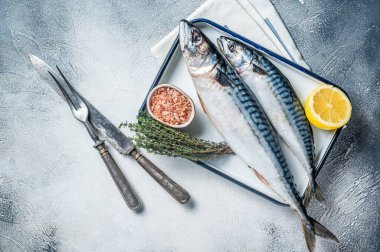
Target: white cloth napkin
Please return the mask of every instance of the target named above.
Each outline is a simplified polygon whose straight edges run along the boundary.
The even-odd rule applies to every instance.
[[[277,12],[269,0],[208,0],[192,13],[186,20],[191,20],[197,18],[204,18],[209,19],[221,25],[226,26],[233,31],[242,35],[247,38],[304,67],[310,69],[304,61],[294,42]],[[162,62],[175,39],[178,33],[178,27],[177,27],[151,48],[151,52],[158,62]]]

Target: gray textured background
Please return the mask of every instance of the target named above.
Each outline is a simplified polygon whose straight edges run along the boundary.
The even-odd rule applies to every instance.
[[[127,1],[94,1],[0,0],[0,251],[267,251],[302,251],[306,249],[298,218],[292,211],[274,205],[188,162],[184,162],[178,168],[178,160],[149,156],[190,192],[194,200],[192,207],[184,207],[176,203],[130,159],[115,155],[118,162],[131,180],[144,202],[145,211],[138,216],[127,209],[85,132],[72,117],[67,107],[39,77],[27,60],[27,53],[36,54],[52,64],[59,63],[83,94],[116,124],[127,119],[132,121],[159,67],[148,49],[204,1],[199,0]],[[333,1],[329,0],[306,0],[303,6],[297,0],[273,1],[306,61],[315,72],[341,85],[348,91],[353,103],[353,118],[341,136],[318,180],[326,195],[327,205],[325,209],[315,203],[310,213],[333,231],[341,241],[339,245],[319,239],[317,245],[318,251],[378,251],[380,246],[379,209],[380,156],[379,152],[380,132],[379,43],[380,1],[374,0]]]

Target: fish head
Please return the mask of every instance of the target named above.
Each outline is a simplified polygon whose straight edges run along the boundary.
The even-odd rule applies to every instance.
[[[185,20],[181,20],[179,24],[179,35],[180,47],[189,71],[191,75],[195,76],[205,74],[209,72],[213,69],[218,62],[218,56],[216,50],[212,44],[208,39],[199,29],[194,26],[189,22]]]
[[[217,39],[218,46],[221,52],[224,56],[227,61],[232,65],[237,72],[239,74],[245,71],[249,68],[253,68],[258,74],[265,74],[260,62],[261,54],[244,44],[240,42],[222,35],[221,37]]]

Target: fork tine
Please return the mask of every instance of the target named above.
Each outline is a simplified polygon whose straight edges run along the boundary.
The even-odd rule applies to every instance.
[[[49,71],[49,73],[56,83],[63,94],[67,102],[72,106],[69,107],[73,106],[75,108],[73,101],[71,99],[67,93],[59,82],[53,74]]]
[[[58,66],[56,64],[56,67],[58,71],[62,77],[65,81],[67,85],[71,91],[78,100],[78,101],[82,101],[82,100],[70,83],[66,78]]]

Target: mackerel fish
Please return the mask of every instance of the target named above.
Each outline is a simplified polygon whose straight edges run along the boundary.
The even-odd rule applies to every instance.
[[[179,33],[180,47],[185,61],[204,111],[212,123],[232,149],[255,173],[258,178],[300,215],[308,249],[313,252],[315,248],[315,235],[338,240],[330,231],[308,215],[294,184],[293,177],[288,167],[275,132],[259,103],[242,81],[233,81],[227,72],[226,63],[223,58],[209,40],[201,31],[186,20],[181,20],[179,26]]]
[[[218,47],[225,58],[232,66],[243,81],[259,101],[280,138],[285,143],[300,162],[308,177],[308,185],[305,192],[304,199],[304,206],[308,206],[311,198],[314,197],[320,202],[324,203],[324,199],[321,191],[315,180],[316,176],[315,160],[314,141],[311,127],[300,101],[288,80],[265,56],[258,51],[236,40],[223,36],[218,39]]]

